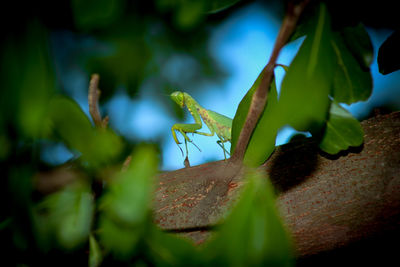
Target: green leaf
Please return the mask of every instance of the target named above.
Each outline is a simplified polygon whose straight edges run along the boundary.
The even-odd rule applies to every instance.
[[[1,87],[0,94],[0,110],[3,116],[8,119],[9,125],[15,125],[21,135],[30,138],[39,138],[46,134],[45,122],[43,119],[47,111],[49,99],[55,88],[55,80],[54,73],[49,54],[48,39],[47,33],[44,27],[36,21],[31,21],[23,34],[17,38],[6,38],[0,56],[1,71],[0,76]]]
[[[7,159],[11,152],[11,142],[4,132],[0,131],[0,161]],[[0,127],[4,127],[1,129],[5,129],[7,128],[2,125],[1,126],[1,121],[0,123]]]
[[[120,258],[128,258],[132,256],[135,251],[136,246],[140,239],[145,235],[146,227],[151,223],[150,212],[154,182],[154,178],[157,171],[157,160],[155,151],[152,148],[143,146],[136,149],[132,156],[131,162],[127,170],[121,172],[115,176],[107,191],[100,200],[100,208],[101,214],[99,236],[102,246],[115,255]]]
[[[189,29],[195,26],[200,22],[202,21],[204,17],[204,13],[205,3],[202,1],[179,1],[175,15],[175,22],[180,28],[185,29]]]
[[[154,226],[151,232],[147,237],[146,244],[147,244],[150,257],[151,260],[155,266],[186,266],[190,263],[191,266],[205,266],[204,261],[201,256],[197,247],[195,247],[193,243],[188,240],[181,237],[175,234],[167,233],[163,232]]]
[[[313,28],[309,33],[304,41],[285,76],[282,83],[279,104],[279,111],[277,111],[276,116],[282,116],[287,123],[297,130],[302,131],[311,131],[318,130],[324,125],[329,108],[330,101],[328,95],[331,89],[335,63],[334,52],[330,42],[331,34],[330,23],[330,19],[325,5],[321,4],[317,15],[314,19]]]
[[[3,188],[2,194],[7,198],[3,198],[3,208],[0,216],[11,216],[12,220],[8,233],[0,238],[0,245],[5,245],[10,247],[13,251],[16,249],[22,251],[26,251],[29,247],[29,238],[31,234],[32,226],[28,223],[32,221],[33,214],[32,210],[33,204],[32,198],[34,191],[34,184],[32,178],[35,174],[36,170],[32,169],[25,165],[20,163],[19,165],[10,165],[5,168],[5,174],[3,177],[2,190]],[[6,166],[4,162],[2,166]],[[9,238],[6,237],[8,234]]]
[[[71,208],[71,213],[65,216],[63,221],[59,224],[58,231],[58,239],[61,245],[66,248],[73,248],[87,241],[88,236],[90,231],[93,215],[94,208],[92,195],[88,192],[82,192],[77,195],[65,196],[68,199],[60,199],[61,203],[62,202],[66,201],[59,206],[61,210],[66,205],[68,205],[71,201],[75,201],[73,206]]]
[[[100,265],[102,261],[102,253],[98,243],[92,234],[91,236],[90,234],[89,241],[89,267],[95,267],[100,266]]]
[[[377,59],[379,68],[379,72],[385,75],[393,72],[400,69],[399,51],[400,43],[400,31],[397,30],[390,35],[383,43],[379,48],[378,57]]]
[[[87,162],[94,167],[104,164],[110,163],[111,160],[118,156],[122,149],[122,140],[110,130],[106,129],[95,129],[92,125],[87,117],[75,102],[65,97],[55,97],[50,101],[49,115],[54,133],[62,139],[69,148],[76,150],[82,153],[82,161]]]
[[[248,91],[239,104],[234,117],[232,125],[231,142],[231,149],[230,154],[232,155],[235,149],[240,133],[241,129],[242,129],[246,119],[249,110],[253,95],[258,86],[261,81],[262,73],[261,73],[256,80],[252,86]],[[257,128],[261,121],[263,121],[263,126],[266,119],[262,119],[269,114],[276,104],[277,100],[277,95],[276,84],[275,79],[273,79],[269,91],[269,93],[265,110],[261,116],[256,128],[256,129],[260,129],[264,127]]]
[[[292,262],[291,249],[287,234],[280,220],[275,206],[272,187],[267,178],[258,173],[252,173],[247,176],[246,184],[238,202],[211,241],[206,245],[204,253],[205,257],[209,260],[211,266],[292,266]]]
[[[136,24],[126,23],[126,25],[121,25],[118,30],[107,35],[102,39],[106,45],[112,48],[110,52],[99,55],[95,54],[89,58],[86,67],[89,73],[98,73],[101,78],[102,100],[107,99],[112,96],[112,92],[115,92],[115,88],[123,84],[131,95],[136,94],[139,87],[145,77],[148,64],[151,59],[152,52],[143,37],[144,33],[142,32],[145,26]],[[127,33],[134,31],[134,35],[127,35]],[[139,29],[133,28],[138,27]]]
[[[372,77],[369,70],[369,67],[361,66],[359,61],[354,56],[345,44],[342,36],[338,34],[332,34],[332,45],[335,52],[336,53],[337,63],[332,91],[332,97],[338,102],[343,102],[349,104],[354,102],[361,101],[368,99],[372,91]]]
[[[262,72],[257,78],[253,85],[242,99],[237,109],[232,123],[231,142],[231,147],[230,154],[232,155],[234,152],[241,130],[242,129],[246,119],[250,106],[252,98],[252,97],[260,82],[262,77]]]
[[[90,1],[86,0],[85,1],[79,0],[73,0],[71,4],[72,9],[76,26],[83,30],[91,30],[93,29],[107,27],[121,17],[125,1],[121,0],[94,0]]]
[[[363,141],[363,131],[359,122],[346,110],[337,103],[332,102],[330,112],[329,120],[327,121],[326,128],[324,135],[319,145],[322,150],[330,154],[336,154],[342,150],[346,150],[351,146],[355,147],[361,145]]]
[[[57,96],[52,99],[50,103],[49,114],[51,121],[51,125],[56,132],[66,143],[70,147],[79,151],[84,151],[87,145],[91,140],[94,134],[93,128],[89,120],[80,108],[77,103],[70,99],[61,96]]]
[[[11,217],[8,217],[6,218],[1,221],[0,222],[0,231],[3,231],[11,225],[12,221],[13,221]]]
[[[203,1],[207,3],[206,6],[207,7],[205,11],[208,13],[216,13],[226,9],[235,4],[240,1],[238,0],[206,0],[208,1]]]
[[[145,229],[144,225],[140,225],[136,227],[127,227],[116,222],[104,214],[101,214],[99,221],[99,241],[101,245],[105,248],[106,252],[109,252],[117,258],[121,260],[127,260],[131,258],[136,253],[136,249],[141,237],[145,235]]]
[[[275,146],[275,140],[277,132],[284,124],[289,124],[297,130],[302,131],[318,131],[325,123],[329,108],[330,101],[328,96],[331,89],[333,76],[333,68],[335,67],[334,52],[330,42],[331,35],[329,14],[327,12],[325,5],[321,5],[308,25],[308,34],[291,65],[287,70],[287,72],[282,83],[281,95],[279,101],[277,101],[277,94],[274,82],[272,83],[267,106],[262,115],[252,136],[246,151],[244,162],[248,165],[253,166],[257,166],[266,160],[272,152]],[[233,152],[241,129],[243,125],[248,112],[252,96],[261,79],[260,75],[252,87],[240,103],[233,122],[231,152]]]
[[[273,151],[275,147],[275,141],[278,129],[283,124],[282,117],[276,115],[278,96],[276,86],[275,79],[273,79],[268,97],[267,104],[256,126],[249,143],[245,154],[244,163],[248,166],[258,166],[264,162],[270,155]]]
[[[115,178],[108,191],[101,199],[101,209],[105,211],[110,217],[117,221],[129,226],[133,226],[142,223],[147,217],[150,207],[150,203],[152,199],[152,195],[154,183],[154,178],[157,171],[157,163],[155,151],[149,147],[141,147],[136,150],[132,156],[131,162],[128,169],[119,173]]]
[[[87,242],[90,232],[94,211],[93,197],[87,185],[78,183],[68,187],[61,191],[50,195],[37,205],[36,209],[37,219],[36,217],[37,227],[37,233],[41,235],[47,235],[47,238],[55,238],[56,243],[62,248],[68,250],[73,250],[80,247]],[[42,236],[38,236],[39,238],[43,238]]]
[[[371,41],[367,32],[364,26],[361,23],[356,26],[352,27],[346,27],[342,29],[340,33],[347,47],[363,69],[368,69],[372,63],[373,59],[373,47]]]

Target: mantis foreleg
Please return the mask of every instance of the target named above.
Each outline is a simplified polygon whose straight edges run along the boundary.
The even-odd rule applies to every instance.
[[[174,124],[171,130],[172,130],[172,134],[174,139],[176,143],[180,149],[183,156],[183,152],[179,145],[180,144],[181,144],[178,139],[175,131],[179,131],[182,135],[184,137],[186,154],[187,156],[188,154],[187,142],[188,142],[192,143],[195,147],[201,151],[199,147],[188,137],[186,133],[198,133],[194,129],[198,128],[200,129],[201,127],[202,126],[199,127],[198,124]]]

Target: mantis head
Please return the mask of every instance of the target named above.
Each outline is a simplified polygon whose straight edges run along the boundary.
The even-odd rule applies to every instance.
[[[171,94],[171,99],[177,103],[181,108],[183,108],[185,104],[184,97],[184,93],[179,91],[176,91]]]

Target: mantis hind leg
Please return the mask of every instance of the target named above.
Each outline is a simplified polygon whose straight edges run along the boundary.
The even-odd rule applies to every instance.
[[[217,143],[223,150],[224,154],[224,158],[226,161],[226,152],[229,156],[231,154],[225,149],[224,144],[224,143],[229,141],[230,140],[221,139],[217,141]]]

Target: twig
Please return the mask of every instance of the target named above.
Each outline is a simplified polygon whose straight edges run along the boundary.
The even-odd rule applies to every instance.
[[[100,96],[101,92],[98,88],[99,82],[99,78],[100,78],[98,74],[93,74],[90,81],[89,88],[88,98],[89,106],[89,112],[91,116],[96,127],[101,128],[106,128],[108,124],[108,116],[106,116],[102,121],[101,115],[99,111],[98,103]]]
[[[284,19],[277,38],[269,61],[262,71],[262,79],[253,96],[252,99],[245,123],[240,133],[236,147],[230,161],[234,163],[241,162],[243,158],[252,133],[262,112],[267,102],[269,87],[273,77],[276,61],[282,48],[292,34],[299,18],[306,5],[308,4],[309,0],[305,0],[297,3],[289,2],[287,12]]]
[[[122,165],[122,170],[125,171],[127,170],[130,164],[132,157],[130,156],[128,156],[125,160]]]
[[[107,128],[109,120],[109,116],[108,115],[106,116],[102,119],[102,126],[103,128]]]

